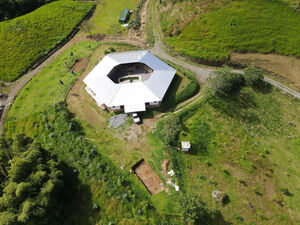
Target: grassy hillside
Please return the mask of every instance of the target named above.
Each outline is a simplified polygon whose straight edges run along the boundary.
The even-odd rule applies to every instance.
[[[37,59],[46,54],[68,36],[75,27],[93,7],[93,3],[69,1],[57,1],[46,5],[26,15],[7,21],[0,23],[0,79],[6,81],[13,81],[25,72]]]
[[[206,101],[202,100],[193,106],[178,114],[183,124],[182,130],[179,136],[178,147],[181,141],[192,141],[192,150],[188,153],[178,153],[175,158],[171,153],[172,167],[177,175],[176,182],[180,183],[182,191],[186,194],[191,193],[197,193],[212,207],[221,211],[225,221],[235,224],[296,224],[300,222],[299,212],[300,208],[299,199],[300,194],[299,190],[300,136],[300,122],[298,114],[300,107],[300,102],[271,89],[259,89],[247,87],[240,92],[226,98],[215,97]],[[215,202],[211,195],[213,190],[221,190],[228,194],[229,198],[227,203],[223,206]],[[161,147],[158,140],[152,142],[160,149]],[[249,209],[249,203],[253,206],[254,210]],[[290,125],[289,121],[296,125]]]
[[[238,52],[242,53],[247,52],[272,53],[288,55],[300,56],[300,31],[298,28],[300,25],[300,14],[288,5],[280,1],[270,0],[271,1],[259,0],[227,1],[223,0],[211,1],[201,1],[185,1],[174,3],[165,3],[166,6],[161,9],[160,18],[163,33],[165,36],[167,44],[171,46],[176,51],[182,54],[190,57],[197,61],[212,64],[223,64],[229,57],[229,52]]]

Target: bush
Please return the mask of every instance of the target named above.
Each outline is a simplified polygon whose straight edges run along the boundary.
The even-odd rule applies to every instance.
[[[209,88],[208,90],[210,95],[212,96],[216,95],[223,96],[227,96],[227,95],[240,90],[244,85],[245,87],[245,81],[244,77],[240,74],[231,72],[230,68],[224,68],[214,71],[214,72],[213,76],[208,80],[209,84]]]
[[[140,1],[139,5],[138,5],[136,10],[134,19],[130,22],[129,27],[134,29],[136,30],[140,27],[141,23],[140,22],[141,18],[140,17],[140,13],[143,6],[146,1],[147,0],[140,0]]]
[[[164,144],[168,146],[175,146],[177,143],[177,138],[181,130],[181,123],[179,119],[176,115],[171,114],[164,119],[159,121],[157,125],[158,136],[162,142]]]
[[[262,70],[253,66],[248,66],[244,71],[245,75],[244,75],[247,85],[251,85],[256,86],[262,84],[264,80],[264,75]]]
[[[205,203],[201,200],[199,196],[193,195],[189,195],[185,197],[180,201],[183,210],[183,214],[184,220],[187,224],[206,224],[208,209]]]
[[[65,0],[67,1],[56,1],[46,5],[26,15],[7,21],[0,23],[0,75],[0,80],[13,81],[28,70],[37,60],[45,55],[67,37],[91,9],[93,7],[93,3],[73,1]]]

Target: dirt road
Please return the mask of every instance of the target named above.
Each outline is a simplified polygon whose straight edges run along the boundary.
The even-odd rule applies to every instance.
[[[152,53],[166,60],[179,65],[189,70],[195,74],[197,80],[201,83],[205,83],[207,79],[214,70],[213,68],[209,68],[201,65],[196,65],[187,63],[183,57],[177,56],[175,57],[170,55],[166,49],[167,49],[162,40],[162,36],[159,24],[158,15],[156,12],[155,15],[152,16],[154,25],[153,28],[155,39],[155,43],[154,47],[148,50]],[[6,99],[0,101],[0,105],[5,105],[1,120],[0,125],[1,126],[9,109],[15,98],[23,87],[36,75],[45,67],[50,63],[58,56],[68,48],[74,44],[82,41],[89,40],[88,38],[81,34],[78,34],[72,39],[59,49],[55,52],[40,65],[23,76],[17,81],[11,85]],[[284,92],[290,94],[296,98],[300,99],[300,94],[294,90],[276,81],[269,78],[265,78],[266,82],[270,83]],[[146,48],[144,43],[126,38],[107,37],[102,41],[111,42],[122,42],[138,46],[142,48]],[[233,71],[242,73],[242,71],[238,70]]]

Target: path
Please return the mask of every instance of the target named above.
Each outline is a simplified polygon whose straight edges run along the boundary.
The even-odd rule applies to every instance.
[[[77,43],[87,39],[86,38],[81,36],[82,35],[78,35],[72,39],[55,52],[49,57],[41,64],[34,69],[30,71],[24,75],[17,81],[11,85],[9,92],[7,94],[7,98],[3,100],[0,101],[0,104],[5,106],[2,116],[0,124],[1,125],[10,107],[9,107],[13,102],[15,98],[18,94],[21,89],[36,75],[59,55],[71,46],[76,43]]]

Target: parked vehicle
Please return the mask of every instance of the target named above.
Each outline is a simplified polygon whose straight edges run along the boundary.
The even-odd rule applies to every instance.
[[[131,115],[133,119],[136,124],[139,124],[141,121],[137,113],[132,113]]]

